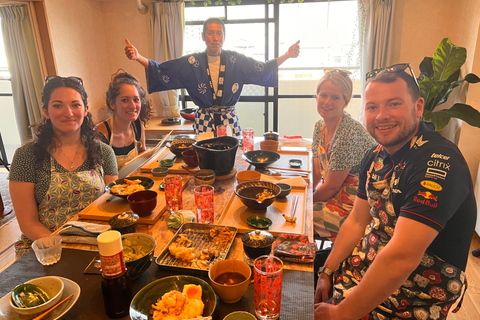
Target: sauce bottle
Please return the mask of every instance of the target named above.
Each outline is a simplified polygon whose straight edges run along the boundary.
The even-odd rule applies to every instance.
[[[105,308],[107,315],[111,318],[121,318],[129,315],[129,308],[131,300],[131,288],[130,279],[126,269],[125,263],[123,259],[123,249],[120,232],[111,230],[101,233],[97,238],[102,271],[102,290]]]

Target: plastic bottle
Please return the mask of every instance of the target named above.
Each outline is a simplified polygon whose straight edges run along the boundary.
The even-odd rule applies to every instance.
[[[102,270],[102,290],[105,308],[107,315],[111,318],[121,318],[129,315],[129,308],[131,300],[131,288],[130,279],[127,272],[123,258],[123,249],[120,232],[116,231],[108,231],[100,234],[97,238]]]

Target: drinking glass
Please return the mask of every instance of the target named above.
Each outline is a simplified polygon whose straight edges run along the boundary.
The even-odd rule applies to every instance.
[[[254,150],[254,129],[252,128],[244,128],[243,131],[243,151],[245,152]]]
[[[39,262],[46,266],[51,265],[59,261],[61,257],[62,247],[62,236],[54,236],[52,235],[35,240],[32,244],[32,247]]]
[[[196,218],[198,223],[210,223],[208,224],[214,223],[214,187],[210,186],[205,186],[201,185],[203,186],[198,186],[194,189],[196,209]]]
[[[216,133],[217,137],[223,136],[227,136],[227,126],[225,125],[220,125],[216,127]]]
[[[280,313],[282,289],[283,269],[283,264],[281,260],[274,256],[265,255],[257,258],[253,263],[254,269],[254,285],[255,307],[255,312],[258,318],[258,319],[269,320],[277,319]]]
[[[182,209],[182,177],[179,175],[170,175],[165,177],[163,182],[164,186],[165,196],[167,208],[172,214],[177,211]]]

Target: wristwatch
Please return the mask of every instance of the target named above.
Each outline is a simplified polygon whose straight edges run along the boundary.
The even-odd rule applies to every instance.
[[[330,269],[324,266],[323,266],[319,268],[318,273],[319,278],[322,272],[323,273],[330,277],[331,278],[332,278],[334,271],[333,271]]]

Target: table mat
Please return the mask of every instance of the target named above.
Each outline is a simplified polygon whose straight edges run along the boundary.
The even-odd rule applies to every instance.
[[[277,236],[283,233],[302,234],[306,234],[305,227],[305,222],[307,203],[307,188],[293,187],[291,192],[286,198],[276,198],[272,205],[263,210],[253,210],[245,206],[240,199],[234,192],[229,201],[225,207],[217,224],[236,226],[238,229],[238,233],[242,234],[256,229],[247,223],[247,218],[256,215],[268,218],[272,221],[272,225],[266,230],[274,236]],[[296,223],[287,222],[283,215],[284,214],[291,217],[294,196],[298,196],[297,206],[295,210]]]
[[[63,319],[68,320],[74,320],[109,319],[105,312],[101,287],[101,275],[83,273],[86,267],[98,252],[63,248],[61,260],[52,266],[43,266],[37,261],[33,250],[27,253],[0,274],[0,297],[8,294],[16,285],[34,278],[50,275],[61,276],[75,281],[81,288],[81,293],[78,301],[66,315]],[[284,270],[282,295],[281,320],[314,319],[314,281],[312,272],[289,270]],[[244,310],[254,314],[254,307],[253,282],[249,287],[246,294],[239,302],[232,304],[226,304],[217,299],[217,304],[212,320],[221,320],[232,311]],[[139,278],[132,282],[132,295],[136,293],[147,284],[157,279],[172,275],[177,275],[178,273],[168,272],[160,269],[153,261],[148,270]],[[209,282],[208,277],[196,276]],[[131,318],[127,317],[121,318],[126,320]]]

